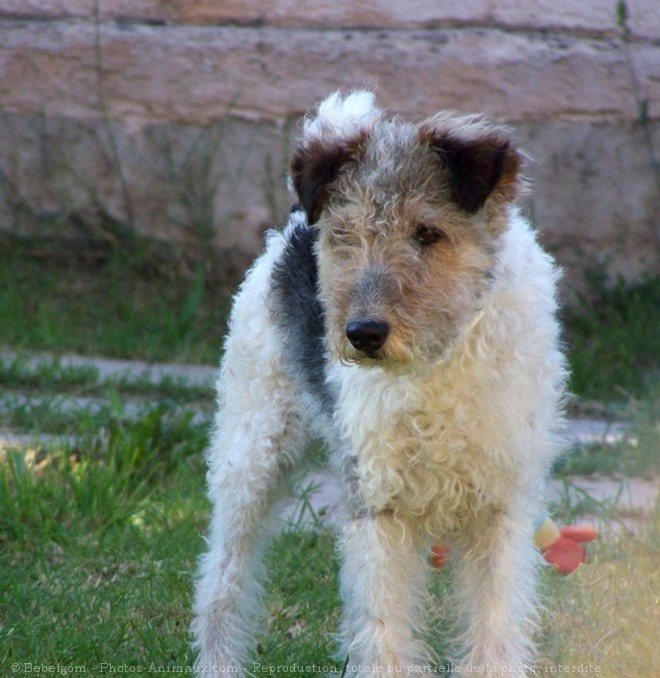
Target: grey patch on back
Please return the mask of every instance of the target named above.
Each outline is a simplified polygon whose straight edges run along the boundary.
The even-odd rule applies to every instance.
[[[286,359],[304,390],[315,398],[326,412],[332,409],[334,398],[326,381],[325,323],[323,309],[318,296],[318,275],[314,247],[317,237],[317,230],[309,226],[306,221],[294,227],[290,234],[281,256],[275,264],[272,271],[271,310],[273,320],[282,338]]]

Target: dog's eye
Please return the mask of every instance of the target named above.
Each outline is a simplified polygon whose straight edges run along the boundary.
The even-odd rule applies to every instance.
[[[415,233],[415,241],[423,247],[432,245],[442,240],[446,240],[447,238],[446,234],[441,229],[425,224],[418,224]]]

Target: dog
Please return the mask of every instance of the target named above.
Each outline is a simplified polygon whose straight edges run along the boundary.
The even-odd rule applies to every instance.
[[[534,585],[540,557],[533,544],[534,521],[543,511],[544,491],[551,464],[561,450],[566,369],[561,349],[556,296],[559,271],[516,205],[525,185],[520,173],[522,158],[506,130],[475,116],[440,113],[416,124],[388,117],[368,90],[330,95],[302,123],[302,137],[292,156],[290,176],[298,201],[284,230],[268,233],[265,252],[255,263],[235,296],[218,383],[218,411],[208,457],[208,488],[213,507],[208,552],[201,559],[193,625],[201,668],[244,672],[258,610],[261,557],[276,501],[291,476],[304,461],[310,437],[322,438],[342,487],[345,518],[339,537],[344,613],[340,636],[348,673],[421,671],[431,666],[425,608],[429,546],[440,540],[452,548],[452,602],[457,618],[452,660],[476,674],[533,672],[537,599]]]

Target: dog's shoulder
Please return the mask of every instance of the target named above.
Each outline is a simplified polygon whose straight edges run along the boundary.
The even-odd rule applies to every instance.
[[[304,212],[293,210],[283,235],[285,242],[279,257],[274,264],[271,277],[271,309],[274,323],[282,339],[285,357],[309,390],[325,399],[327,392],[325,373],[326,369],[325,330],[323,311],[318,295],[318,275],[315,251],[318,229],[308,224]]]
[[[277,303],[277,311],[284,311],[285,317],[275,317],[282,324],[288,324],[292,316],[303,314],[306,321],[313,323],[317,333],[323,326],[318,326],[320,309],[317,296],[317,282],[318,278],[317,267],[314,251],[314,244],[317,238],[317,230],[308,225],[304,212],[300,212],[294,209],[290,216],[289,222],[283,234],[284,247],[273,267],[272,276],[272,285],[274,297]]]

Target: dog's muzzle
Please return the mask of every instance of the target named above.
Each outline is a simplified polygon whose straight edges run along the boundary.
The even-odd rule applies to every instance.
[[[390,329],[388,323],[383,320],[368,318],[366,319],[359,319],[348,321],[346,328],[346,336],[354,348],[364,353],[370,357],[374,357],[377,353],[384,345],[389,334]]]

